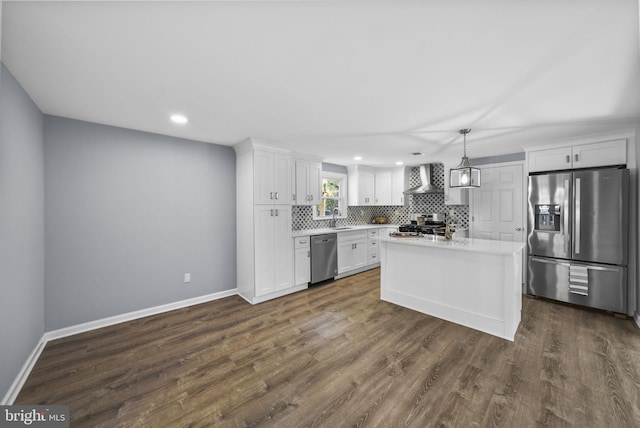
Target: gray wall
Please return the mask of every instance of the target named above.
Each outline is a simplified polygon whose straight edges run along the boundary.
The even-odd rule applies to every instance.
[[[43,115],[5,67],[1,64],[0,77],[0,400],[4,396],[29,355],[44,333],[44,195],[43,170]]]
[[[635,316],[636,322],[640,322],[640,227],[637,226],[640,225],[640,172],[639,174],[640,166],[640,122],[636,128],[634,141],[635,140],[636,169],[635,173],[636,177],[636,184],[637,196],[635,208],[636,218],[635,217],[636,225],[636,255],[637,259],[636,268],[636,299]]]
[[[46,241],[45,323],[47,331],[220,291],[236,288],[235,187],[235,154],[231,148],[45,115],[45,219]],[[191,273],[191,284],[183,284],[184,273]]]
[[[322,163],[322,170],[326,172],[340,173],[347,174],[348,172],[347,167],[345,166],[335,164],[327,163]]]
[[[475,166],[491,164],[498,163],[502,163],[516,161],[525,161],[525,152],[516,152],[518,153],[506,154],[502,155],[485,157],[475,158],[470,159],[471,165]]]

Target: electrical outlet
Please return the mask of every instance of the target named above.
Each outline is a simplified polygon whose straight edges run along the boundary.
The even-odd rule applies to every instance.
[[[184,283],[190,283],[191,281],[191,274],[189,273],[185,273],[184,276]]]

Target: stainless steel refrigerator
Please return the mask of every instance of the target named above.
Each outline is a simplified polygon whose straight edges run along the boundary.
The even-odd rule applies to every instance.
[[[625,169],[595,169],[530,175],[528,189],[528,266],[527,293],[533,295],[620,313],[627,313],[628,206],[629,171]]]

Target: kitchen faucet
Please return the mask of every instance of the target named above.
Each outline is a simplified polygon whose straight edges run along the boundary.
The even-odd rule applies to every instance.
[[[332,211],[332,219],[330,225],[331,228],[335,228],[336,226],[336,215],[339,215],[340,213],[337,207],[335,207]]]

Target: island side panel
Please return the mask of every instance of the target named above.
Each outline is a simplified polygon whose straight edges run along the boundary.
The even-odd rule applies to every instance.
[[[513,279],[516,275],[513,255],[454,250],[428,246],[407,245],[400,242],[383,242],[381,258],[381,299],[393,303],[510,340],[515,332],[514,323],[519,321],[519,308],[513,293]],[[518,306],[518,317],[514,312],[514,305]],[[520,280],[516,286],[520,290]]]

